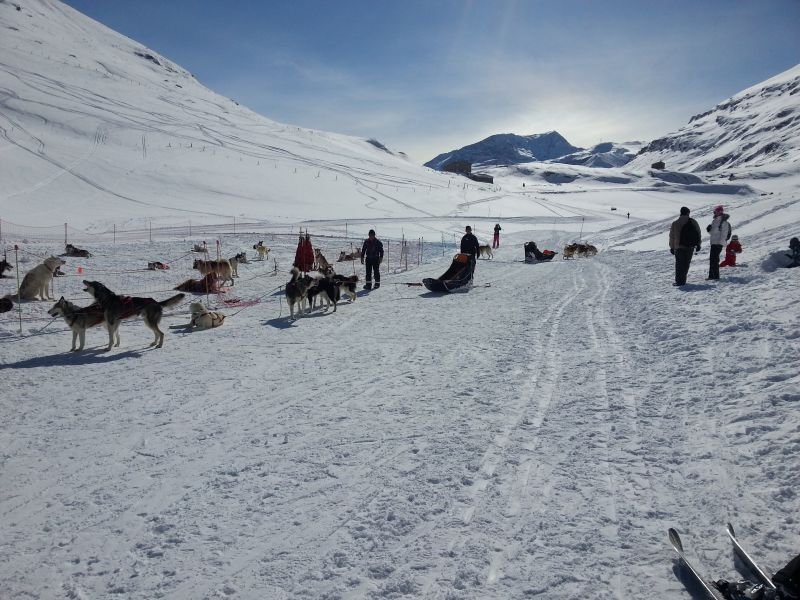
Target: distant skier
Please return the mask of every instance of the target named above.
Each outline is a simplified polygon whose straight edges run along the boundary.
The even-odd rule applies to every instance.
[[[499,247],[500,232],[502,228],[500,227],[499,223],[494,226],[494,230],[493,243],[492,248],[494,249]]]
[[[707,225],[707,230],[710,234],[710,245],[711,249],[709,263],[709,273],[707,279],[711,280],[715,280],[719,279],[720,254],[724,245],[731,236],[731,226],[728,221],[729,215],[724,213],[723,205],[719,205],[714,208],[714,217],[711,224]]]
[[[792,261],[786,268],[800,267],[800,241],[797,237],[793,237],[790,241],[789,246],[791,253],[786,255]]]
[[[681,286],[685,285],[692,257],[695,251],[699,252],[701,247],[701,233],[698,223],[689,216],[691,210],[687,207],[681,207],[679,218],[672,223],[669,238],[670,253],[675,256],[675,286]]]
[[[724,261],[720,263],[720,267],[736,266],[736,256],[742,252],[742,248],[737,235],[733,235],[730,241],[725,248],[725,257]]]
[[[718,589],[727,600],[800,600],[800,555],[798,555],[772,577],[773,582],[777,589],[773,590],[763,585],[747,581],[729,582],[723,579],[714,582],[714,586]]]

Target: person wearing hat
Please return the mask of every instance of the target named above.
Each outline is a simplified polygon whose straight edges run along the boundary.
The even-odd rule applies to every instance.
[[[724,213],[723,205],[719,205],[714,208],[714,216],[711,224],[707,225],[707,232],[710,233],[710,246],[711,250],[710,255],[708,280],[714,280],[719,279],[720,255],[725,244],[731,237],[731,226],[728,221],[729,215]]]
[[[465,234],[462,238],[460,244],[460,252],[469,255],[473,261],[477,261],[479,254],[479,243],[476,237],[472,232],[471,226],[466,226],[465,230]]]
[[[368,233],[368,238],[364,240],[361,251],[361,263],[366,265],[366,281],[364,289],[370,290],[373,286],[372,282],[374,274],[375,289],[380,288],[380,272],[379,268],[384,255],[383,243],[377,238],[374,230],[370,229]]]
[[[736,266],[736,255],[742,252],[742,248],[737,235],[733,235],[730,241],[725,248],[725,259],[720,263],[720,267]]]
[[[701,232],[698,223],[690,217],[690,209],[682,206],[679,218],[673,222],[670,229],[669,240],[670,253],[675,256],[675,286],[681,286],[685,285],[692,257],[695,251],[699,252],[701,247]]]

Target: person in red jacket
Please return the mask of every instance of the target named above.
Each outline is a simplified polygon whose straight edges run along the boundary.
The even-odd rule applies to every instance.
[[[295,257],[294,266],[298,268],[302,273],[307,273],[313,269],[314,261],[314,253],[309,234],[307,232],[305,236],[300,235]]]
[[[736,266],[736,255],[742,252],[742,248],[737,235],[733,235],[730,240],[725,249],[725,259],[720,263],[719,267]]]

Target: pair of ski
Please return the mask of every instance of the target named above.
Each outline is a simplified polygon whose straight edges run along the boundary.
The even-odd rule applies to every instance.
[[[684,551],[682,542],[678,533],[675,529],[669,528],[669,538],[670,542],[682,561],[708,596],[714,600],[725,600],[725,598],[709,579],[702,575],[686,557]],[[736,553],[749,570],[753,572],[763,584],[775,590],[775,585],[774,585],[769,574],[757,564],[741,545],[737,538],[732,524],[728,523],[726,530],[733,544]]]

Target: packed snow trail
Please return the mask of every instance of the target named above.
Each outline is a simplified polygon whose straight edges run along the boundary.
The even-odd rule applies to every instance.
[[[443,272],[446,260],[397,276],[384,276],[382,287],[326,316],[319,311],[290,324],[277,295],[234,315],[219,329],[188,334],[169,329],[162,350],[145,349],[152,337],[140,321],[125,322],[120,348],[104,354],[106,334],[90,329],[85,353],[68,354],[70,334],[62,329],[20,341],[0,337],[3,381],[14,392],[1,398],[0,510],[7,534],[0,541],[0,587],[12,597],[241,598],[478,598],[543,597],[550,599],[651,597],[685,599],[663,532],[675,524],[706,544],[695,549],[703,563],[731,576],[729,545],[717,526],[728,519],[740,521],[765,564],[782,564],[797,542],[783,527],[800,509],[798,471],[785,463],[784,451],[800,448],[800,434],[790,417],[798,402],[796,362],[800,333],[790,314],[754,314],[751,306],[792,290],[791,272],[739,271],[714,285],[698,284],[704,266],[694,265],[686,290],[671,287],[672,259],[666,252],[604,252],[594,258],[529,265],[514,261],[516,248],[502,247],[494,261],[479,261],[473,290],[441,296],[393,284]],[[283,280],[258,276],[237,283],[235,292],[246,298],[265,294]],[[97,255],[116,265],[141,261],[139,246],[117,246]],[[67,279],[73,296],[85,296],[76,277]],[[769,471],[770,488],[749,485]],[[173,313],[163,328],[189,320]],[[268,265],[241,266],[256,275]]]

